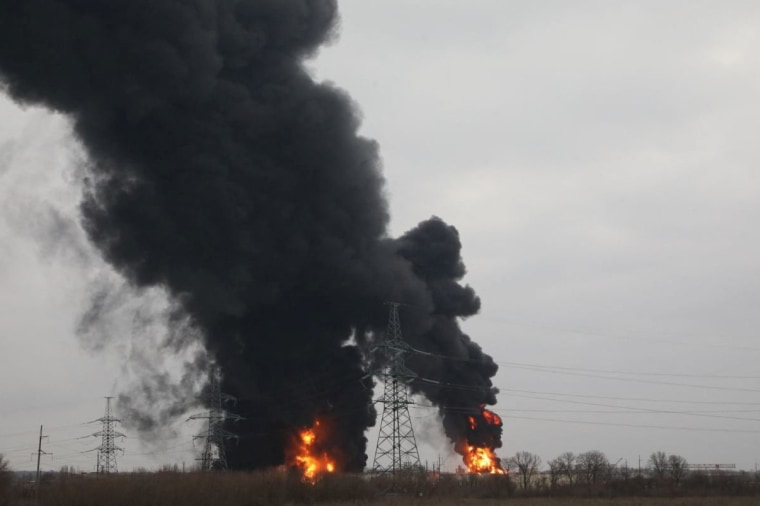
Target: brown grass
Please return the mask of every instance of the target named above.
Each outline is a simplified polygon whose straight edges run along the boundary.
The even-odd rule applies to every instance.
[[[663,497],[586,498],[582,497],[521,497],[508,476],[467,477],[447,476],[435,478],[419,473],[402,474],[394,482],[388,477],[370,477],[366,475],[328,475],[314,484],[304,483],[297,474],[273,471],[264,473],[229,472],[223,473],[187,473],[165,472],[106,476],[86,475],[48,475],[41,484],[40,506],[196,506],[205,505],[256,506],[313,504],[321,506],[497,506],[700,506],[759,505],[757,497]],[[34,489],[17,484],[5,502],[0,496],[0,506],[34,505]]]
[[[682,497],[680,498],[516,498],[505,501],[483,500],[477,502],[478,506],[560,506],[566,505],[575,506],[758,506],[758,498],[744,497],[739,498],[733,497]],[[453,502],[450,504],[466,504]]]

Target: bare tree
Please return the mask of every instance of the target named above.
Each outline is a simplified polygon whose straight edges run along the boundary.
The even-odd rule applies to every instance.
[[[531,480],[538,472],[538,468],[541,463],[541,459],[539,456],[526,451],[518,452],[508,460],[509,467],[517,470],[521,477],[522,487],[525,490],[529,488]]]
[[[614,471],[616,472],[616,477],[625,480],[631,479],[632,472],[626,461],[625,465],[615,467]]]
[[[669,473],[671,478],[676,484],[680,484],[680,482],[687,470],[687,463],[686,459],[681,456],[671,454],[667,459]]]
[[[570,485],[575,484],[576,472],[575,466],[576,464],[576,457],[574,453],[570,452],[564,452],[555,459],[559,468],[559,474],[566,477]]]
[[[663,451],[659,451],[651,454],[648,463],[650,469],[654,478],[660,480],[664,479],[668,472],[669,465],[667,456]]]
[[[550,485],[553,489],[559,484],[559,478],[563,476],[562,464],[558,458],[553,459],[548,462],[549,470]]]
[[[610,464],[605,454],[599,451],[589,451],[578,455],[576,465],[576,469],[579,477],[583,479],[588,486],[593,485],[609,470]]]

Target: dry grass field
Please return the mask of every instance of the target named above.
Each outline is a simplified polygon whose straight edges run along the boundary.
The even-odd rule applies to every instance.
[[[453,500],[449,503],[440,503],[442,504],[461,505],[475,503],[479,506],[579,506],[751,506],[757,506],[760,502],[757,498],[747,497],[688,497],[686,498],[562,498],[516,498],[504,500],[484,500],[472,501],[468,500],[460,501]],[[412,500],[409,504],[421,504]],[[388,502],[388,506],[399,504]]]
[[[298,474],[281,471],[264,473],[229,472],[223,473],[186,473],[166,472],[104,476],[63,474],[47,475],[40,485],[39,504],[45,506],[204,506],[212,505],[247,506],[295,505],[346,506],[362,505],[373,506],[453,506],[457,505],[490,506],[500,505],[513,506],[743,506],[760,506],[760,497],[754,494],[754,488],[709,488],[693,490],[646,486],[637,491],[631,489],[621,490],[607,487],[520,491],[507,476],[451,476],[433,477],[418,473],[401,477],[394,482],[387,477],[370,478],[366,475],[329,475],[313,484],[304,482]],[[35,490],[30,484],[16,483],[0,489],[0,506],[30,506],[35,504]]]
[[[485,506],[635,506],[757,506],[760,502],[755,498],[707,497],[693,497],[691,498],[611,498],[605,499],[593,498],[514,498],[498,500],[488,500],[454,499],[441,501],[404,499],[405,500],[381,499],[371,504],[379,506],[404,506],[408,505],[423,506],[458,506],[462,505]],[[332,503],[331,506],[348,505],[354,505],[358,503]]]

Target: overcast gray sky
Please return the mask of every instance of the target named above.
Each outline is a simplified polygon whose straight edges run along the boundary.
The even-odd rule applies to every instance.
[[[502,366],[494,382],[502,389],[496,410],[505,420],[503,457],[528,449],[547,461],[564,451],[602,450],[614,462],[621,458],[633,466],[656,450],[680,454],[693,463],[732,463],[749,470],[760,456],[760,375],[757,371],[760,288],[760,176],[755,166],[760,158],[760,4],[753,1],[666,1],[342,0],[342,33],[310,64],[316,79],[333,81],[352,95],[364,116],[363,133],[380,141],[395,235],[434,214],[455,225],[461,234],[469,282],[483,298],[483,312],[464,323],[466,329]],[[88,471],[94,466],[96,439],[74,439],[99,429],[82,423],[102,416],[104,397],[129,383],[130,365],[129,324],[113,326],[113,344],[100,351],[76,338],[74,330],[90,286],[113,278],[83,240],[75,222],[80,166],[86,161],[63,119],[38,109],[22,110],[0,97],[0,449],[16,468],[30,468],[40,423],[49,435],[47,469],[71,464]],[[191,425],[178,422],[179,435],[154,448],[128,437],[120,468],[192,461]],[[436,429],[434,410],[413,408],[417,432],[424,444],[423,459],[442,457],[450,470],[459,462]],[[371,460],[375,442],[371,433],[368,451]]]

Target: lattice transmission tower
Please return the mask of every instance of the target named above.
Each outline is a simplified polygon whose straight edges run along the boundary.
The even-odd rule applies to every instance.
[[[395,476],[397,470],[407,467],[420,467],[419,455],[408,407],[410,403],[407,384],[417,376],[405,366],[404,357],[413,350],[403,339],[398,311],[399,303],[389,302],[390,310],[388,325],[384,342],[379,347],[384,353],[386,361],[385,366],[379,375],[384,383],[384,394],[380,401],[384,406],[379,431],[373,467],[374,472],[390,472]]]
[[[108,474],[118,472],[116,457],[117,452],[123,452],[122,448],[116,446],[116,439],[126,437],[126,435],[115,430],[115,425],[122,421],[114,416],[111,407],[111,401],[112,397],[105,397],[106,401],[106,407],[104,416],[94,421],[101,422],[102,426],[101,430],[92,435],[96,437],[101,437],[101,445],[96,448],[97,452],[96,468],[97,474]]]
[[[229,420],[242,420],[239,415],[226,411],[223,407],[223,402],[231,402],[235,400],[232,396],[221,393],[221,370],[217,367],[213,367],[210,373],[208,388],[205,395],[204,403],[209,408],[208,412],[191,416],[189,420],[203,419],[207,420],[206,430],[192,439],[200,439],[204,440],[203,448],[201,456],[198,460],[201,464],[201,470],[206,471],[217,469],[227,469],[227,464],[225,446],[225,440],[237,438],[238,436],[224,429],[224,421]]]

